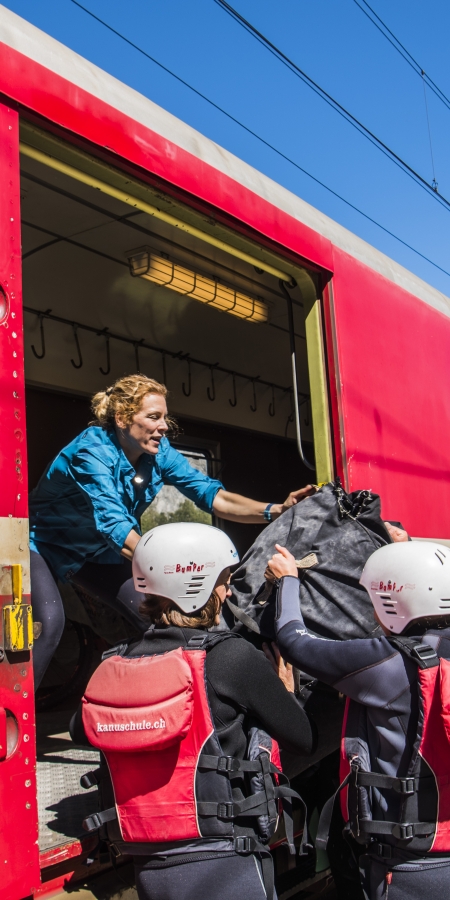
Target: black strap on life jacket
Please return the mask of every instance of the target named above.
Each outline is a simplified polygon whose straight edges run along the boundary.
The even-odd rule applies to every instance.
[[[439,658],[434,648],[427,644],[423,644],[420,638],[393,636],[389,636],[387,639],[396,649],[405,655],[421,669],[431,668],[439,665]]]
[[[355,786],[375,787],[392,790],[404,796],[411,795],[419,789],[420,777],[403,778],[362,771],[360,767],[360,760],[356,757],[352,760],[350,771],[341,783],[335,793],[325,803],[320,816],[315,842],[318,849],[326,850],[328,842],[331,823],[335,801],[341,790],[351,783]],[[381,820],[366,819],[358,818],[358,838],[381,836],[392,836],[399,840],[406,840],[421,836],[426,836],[432,834],[435,828],[435,822],[392,822]]]
[[[374,787],[387,790],[392,790],[401,795],[406,796],[416,793],[427,776],[419,777],[398,777],[362,771],[357,756],[352,760],[350,772],[342,782],[335,793],[325,804],[321,813],[316,839],[316,847],[326,850],[335,800],[342,789],[352,782],[355,786]],[[358,837],[370,837],[391,835],[399,840],[407,840],[415,837],[431,835],[435,828],[435,822],[397,822],[379,821],[359,818],[358,823]],[[394,636],[390,636],[386,639],[401,653],[405,655],[421,669],[431,668],[439,665],[439,658],[434,648],[422,642],[421,638]]]

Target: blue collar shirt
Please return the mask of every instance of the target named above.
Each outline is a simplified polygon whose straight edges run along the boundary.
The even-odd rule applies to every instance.
[[[211,478],[191,466],[186,458],[172,446],[167,438],[162,438],[157,455],[142,454],[137,470],[131,465],[121,448],[114,432],[95,426],[88,428],[61,451],[44,473],[30,497],[30,547],[42,555],[60,580],[68,580],[88,561],[99,563],[118,563],[122,561],[120,552],[131,529],[140,533],[140,517],[165,484],[171,484],[204,511],[211,513],[215,496],[223,486],[220,481]],[[136,483],[135,475],[143,480]]]

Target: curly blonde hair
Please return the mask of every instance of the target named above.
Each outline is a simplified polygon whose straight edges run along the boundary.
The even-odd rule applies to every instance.
[[[164,597],[153,595],[146,595],[145,601],[140,606],[139,611],[142,616],[154,623],[189,628],[212,628],[216,623],[216,619],[221,609],[221,600],[214,589],[206,604],[195,614],[186,615],[174,605],[172,601]]]
[[[91,407],[96,420],[93,424],[99,425],[106,430],[114,428],[117,415],[127,424],[131,424],[134,416],[141,408],[144,397],[149,394],[158,394],[166,398],[168,393],[166,386],[144,375],[137,374],[120,378],[110,387],[95,394],[92,400]]]

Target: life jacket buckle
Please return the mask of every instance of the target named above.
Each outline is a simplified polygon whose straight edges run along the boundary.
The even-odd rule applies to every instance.
[[[83,789],[87,790],[98,784],[100,779],[101,773],[101,768],[88,772],[83,775],[80,779],[80,785]]]
[[[421,661],[425,661],[435,657],[437,657],[436,651],[430,645],[420,644],[414,647],[411,652],[411,656],[418,658]]]
[[[217,813],[218,818],[224,819],[226,820],[230,820],[234,818],[234,806],[233,802],[224,802],[218,804]]]
[[[99,829],[103,825],[102,821],[100,817],[97,813],[93,813],[82,822],[83,829],[89,832]]]
[[[240,761],[234,757],[228,756],[223,756],[218,759],[217,768],[217,772],[226,773],[239,771],[240,767]]]
[[[379,843],[377,842],[375,846],[375,852],[376,856],[385,859],[392,859],[393,855],[391,845]]]
[[[400,840],[408,840],[414,838],[415,829],[413,824],[396,824],[392,830],[392,835],[396,838]]]
[[[415,793],[415,778],[411,777],[407,778],[399,778],[395,790],[399,793],[403,795],[411,795]]]
[[[247,836],[240,836],[234,839],[234,847],[235,851],[239,854],[248,854],[252,853],[255,848],[256,844],[255,840],[251,837]]]

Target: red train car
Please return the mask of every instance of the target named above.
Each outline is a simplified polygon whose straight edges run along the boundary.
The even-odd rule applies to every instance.
[[[84,766],[93,766],[88,751],[71,747],[66,734],[70,704],[38,715],[37,757],[31,642],[27,621],[29,594],[27,494],[53,455],[89,421],[89,396],[124,373],[139,370],[168,382],[171,410],[183,425],[178,445],[198,463],[220,474],[228,489],[276,500],[308,480],[327,481],[337,474],[349,489],[369,488],[382,495],[384,517],[401,521],[413,536],[450,541],[450,492],[448,450],[450,443],[450,300],[292,194],[149,101],[2,7],[0,25],[0,330],[2,438],[0,456],[0,590],[2,606],[0,656],[0,899],[50,896],[102,869],[101,859],[87,867],[92,841],[78,838],[83,803],[77,785]],[[64,598],[70,625],[58,665],[64,669],[77,638],[82,650],[87,635],[84,613],[70,596]],[[295,427],[297,404],[304,457],[316,466],[314,477],[297,456]],[[252,527],[234,527],[233,536],[242,546],[253,539]],[[296,350],[298,390],[292,391],[291,350]],[[165,515],[180,501],[170,497],[156,515]]]

